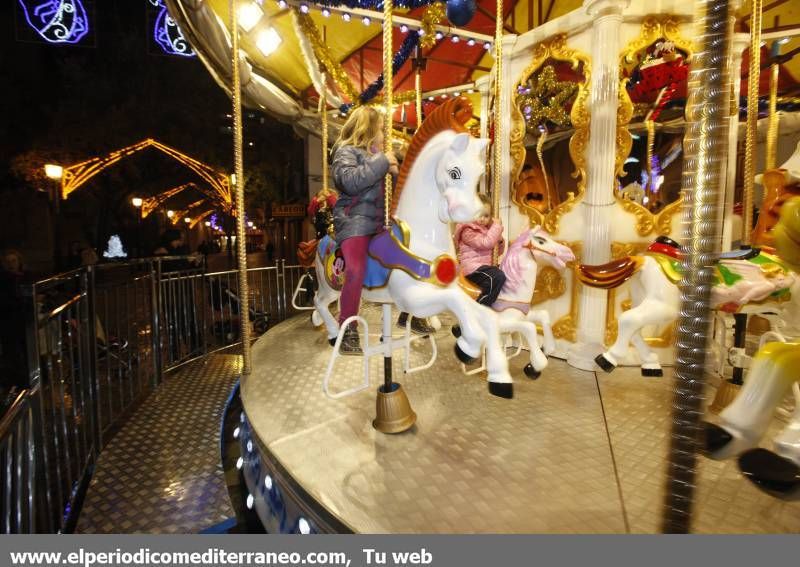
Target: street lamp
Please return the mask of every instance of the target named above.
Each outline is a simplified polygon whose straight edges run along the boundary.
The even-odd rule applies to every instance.
[[[46,164],[44,167],[46,176],[51,179],[61,181],[63,174],[63,167],[59,165],[53,164]]]
[[[132,205],[137,209],[137,232],[136,234],[137,250],[139,257],[144,256],[143,251],[141,231],[142,233],[142,221],[141,208],[143,204],[143,199],[139,197],[133,197],[131,200]]]

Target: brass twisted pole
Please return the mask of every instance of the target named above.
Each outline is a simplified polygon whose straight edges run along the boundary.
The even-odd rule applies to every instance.
[[[768,127],[766,143],[766,149],[765,170],[774,169],[777,164],[777,145],[779,129],[779,118],[777,114],[777,97],[779,74],[779,64],[773,63],[770,68],[769,99],[769,110]]]
[[[328,114],[327,110],[326,83],[326,74],[324,69],[321,74],[321,82],[323,86],[320,96],[320,108],[322,128],[321,133],[322,157],[322,189],[327,191],[328,187],[329,172],[327,155],[328,147]]]
[[[235,196],[236,228],[239,287],[240,307],[240,326],[243,354],[243,362],[242,373],[248,375],[251,371],[250,330],[249,311],[249,291],[247,267],[244,192],[243,151],[241,95],[241,81],[239,63],[239,43],[238,16],[236,6],[236,0],[229,0],[232,53],[232,93],[233,135],[235,184],[234,188]]]
[[[393,96],[392,74],[393,32],[392,24],[393,0],[384,0],[383,5],[384,18],[383,23],[383,51],[384,103],[386,114],[384,122],[384,151],[388,153],[392,152],[392,124],[393,114],[392,110]],[[390,211],[392,199],[392,176],[387,171],[384,187],[385,194],[384,213],[384,225],[388,230],[390,227]]]
[[[742,243],[746,245],[750,244],[753,218],[753,202],[755,167],[755,157],[757,137],[758,105],[760,69],[761,35],[763,0],[752,0],[752,9],[750,37],[750,55],[749,62],[745,157],[744,176]]]
[[[501,184],[502,156],[502,147],[501,142],[503,138],[501,124],[502,105],[501,100],[502,84],[502,49],[503,27],[503,0],[496,0],[495,35],[495,71],[493,117],[494,132],[493,141],[493,165],[492,186],[493,214],[499,216]],[[495,246],[492,256],[493,264],[497,265],[499,253],[499,247]]]

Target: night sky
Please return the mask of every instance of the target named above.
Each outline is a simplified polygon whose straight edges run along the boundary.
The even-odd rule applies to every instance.
[[[20,248],[33,265],[44,265],[55,244],[77,239],[96,246],[110,233],[131,227],[130,195],[150,195],[192,179],[190,174],[155,152],[145,153],[96,178],[62,206],[60,225],[54,229],[44,180],[32,182],[12,173],[12,163],[22,155],[62,164],[74,163],[151,137],[225,171],[231,171],[230,100],[209,75],[199,59],[162,55],[148,24],[149,0],[121,0],[83,1],[93,15],[94,31],[88,37],[93,46],[52,45],[33,41],[16,9],[17,1],[4,1],[0,7],[0,27],[3,41],[0,56],[3,119],[0,126],[0,247]],[[303,189],[297,181],[303,168],[302,142],[288,126],[257,113],[244,123],[246,139],[254,142],[246,157],[246,166],[266,172],[283,171],[274,181],[278,186],[257,197],[262,201],[276,194],[283,200],[302,199]],[[291,140],[295,142],[274,147],[271,140]]]

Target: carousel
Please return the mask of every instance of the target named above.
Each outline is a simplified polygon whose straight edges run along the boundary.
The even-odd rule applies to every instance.
[[[288,295],[296,314],[251,343],[244,309],[241,404],[231,433],[239,442],[246,505],[270,533],[490,533],[779,533],[800,531],[800,392],[793,361],[800,355],[800,204],[800,68],[800,14],[791,2],[592,0],[510,1],[472,0],[165,0],[171,16],[213,77],[233,99],[236,179],[245,180],[241,157],[242,105],[292,123],[307,141],[309,199],[323,212],[337,188],[330,170],[330,149],[351,112],[372,105],[384,115],[383,150],[401,156],[398,175],[383,178],[383,227],[370,241],[360,310],[341,322],[336,317],[347,270],[335,231],[323,226],[297,252],[307,271]],[[502,242],[491,251],[491,266],[505,275],[501,291],[488,303],[460,257],[459,229],[480,216],[483,205],[502,226]],[[361,355],[346,351],[347,330],[356,327]],[[244,219],[243,186],[236,184],[237,218]],[[239,295],[249,297],[245,271]]]

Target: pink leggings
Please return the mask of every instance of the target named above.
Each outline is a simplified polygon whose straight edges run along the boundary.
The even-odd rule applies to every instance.
[[[340,298],[340,306],[339,323],[341,324],[345,319],[358,313],[366,267],[368,246],[371,235],[346,238],[340,245],[345,262],[345,279]]]

